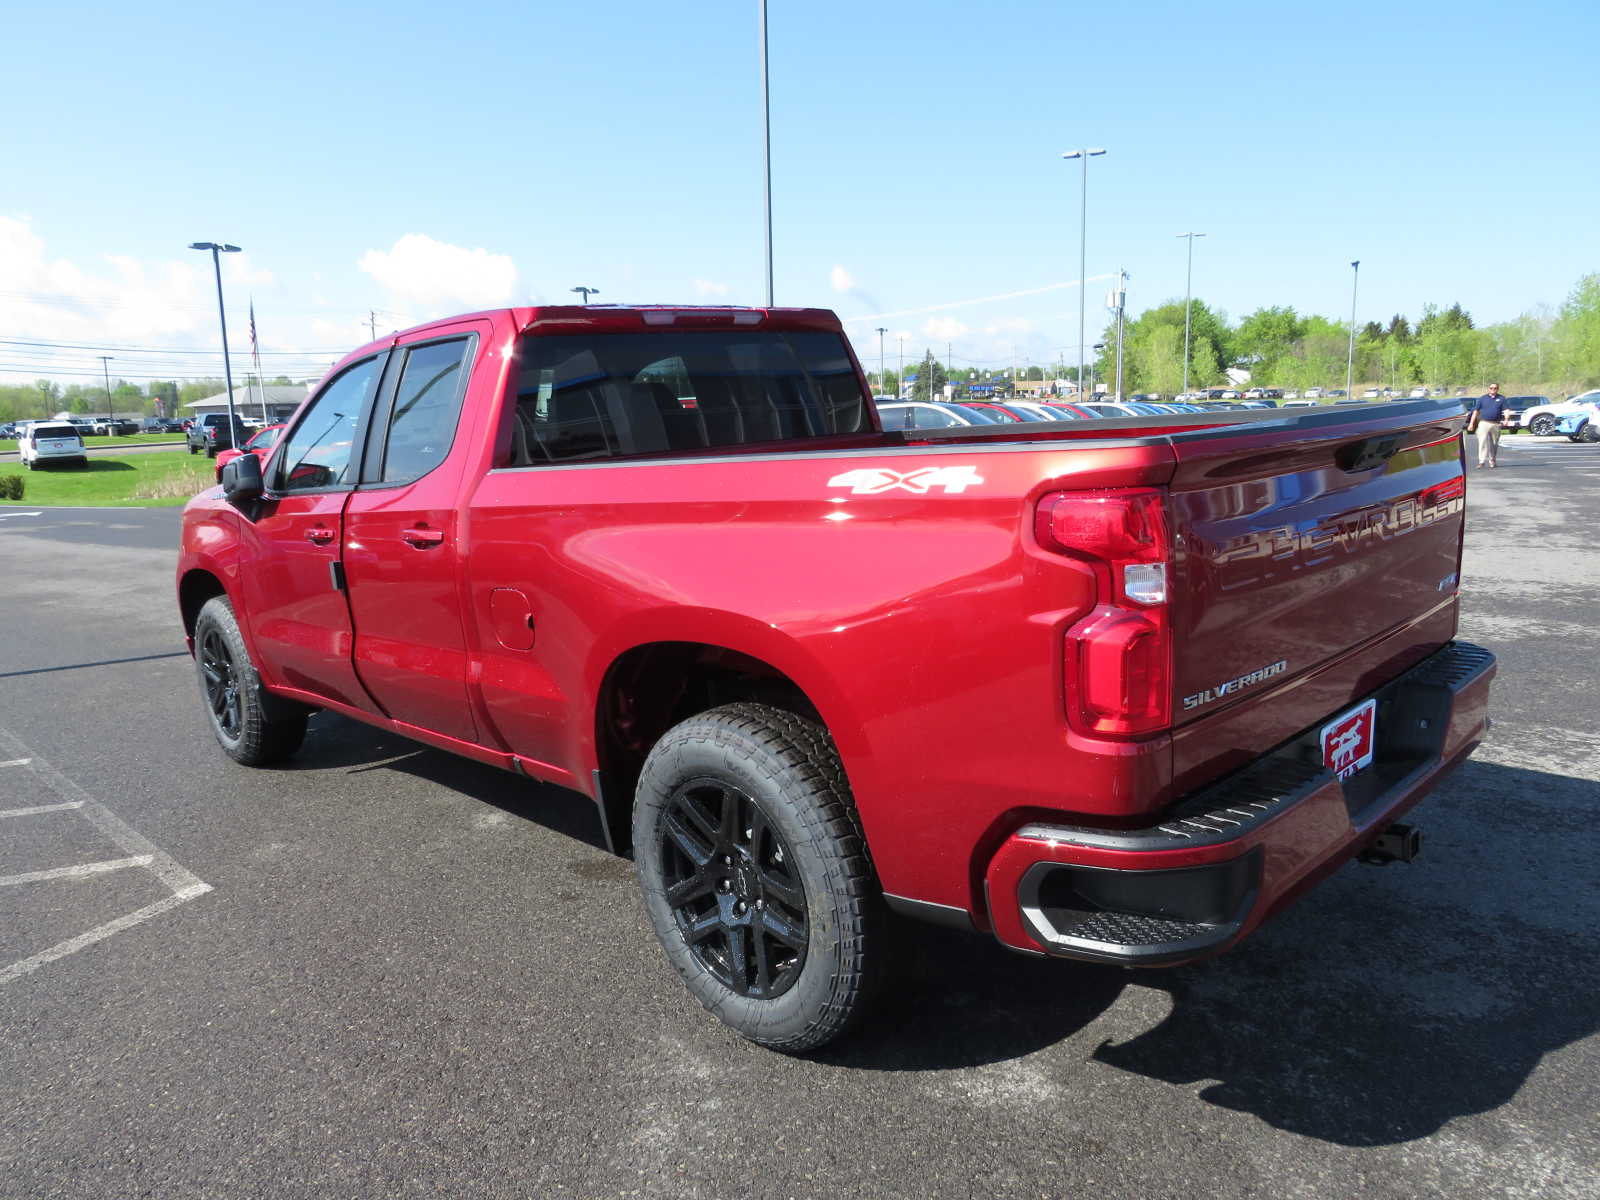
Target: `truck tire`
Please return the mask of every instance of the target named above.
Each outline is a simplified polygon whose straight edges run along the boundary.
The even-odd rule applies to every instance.
[[[230,603],[226,596],[215,596],[202,607],[194,628],[195,660],[200,688],[212,730],[225,753],[243,766],[264,766],[285,760],[296,752],[304,739],[309,712],[301,706],[267,695],[251,662]]]
[[[193,455],[197,453],[197,447],[192,443],[187,443],[188,454]]]
[[[883,904],[838,753],[824,728],[783,710],[750,702],[709,709],[673,727],[653,746],[640,775],[632,821],[636,868],[649,918],[670,962],[702,1005],[747,1039],[789,1054],[813,1050],[839,1037],[859,1021],[881,978]]]

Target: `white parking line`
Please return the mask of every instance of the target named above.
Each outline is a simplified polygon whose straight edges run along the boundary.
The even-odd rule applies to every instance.
[[[0,886],[80,877],[123,869],[142,869],[150,872],[173,893],[161,900],[118,917],[0,969],[0,986],[28,974],[47,964],[87,948],[213,890],[210,884],[203,882],[97,802],[48,763],[32,753],[8,731],[0,727],[0,751],[16,756],[13,763],[26,766],[37,781],[61,798],[60,803],[2,811],[0,817],[23,817],[72,810],[125,852],[126,857],[1,877]]]
[[[143,855],[120,859],[106,860],[8,876],[0,876],[0,887],[50,880],[81,877],[131,868],[148,866],[151,861],[151,856]]]
[[[138,925],[210,890],[209,885],[199,884],[194,888],[180,892],[69,939],[0,970],[0,986],[30,973],[47,964],[93,945],[117,933]]]
[[[19,758],[6,761],[0,761],[0,768],[24,766],[30,763],[32,759],[26,758]]]
[[[81,809],[82,801],[74,801],[59,804],[38,806],[0,811],[0,819],[35,815],[43,813]]]

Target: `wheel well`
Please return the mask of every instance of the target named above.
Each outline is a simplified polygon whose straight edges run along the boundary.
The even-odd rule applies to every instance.
[[[668,729],[695,714],[725,704],[744,701],[764,703],[821,724],[820,714],[801,688],[779,670],[758,659],[724,648],[700,643],[668,642],[634,647],[610,666],[598,697],[596,732],[602,809],[612,847],[620,854],[629,851],[633,797],[643,763],[651,748]]]
[[[186,573],[179,584],[180,609],[186,634],[192,636],[199,612],[206,602],[215,596],[226,594],[224,586],[216,576],[202,569],[195,569]]]

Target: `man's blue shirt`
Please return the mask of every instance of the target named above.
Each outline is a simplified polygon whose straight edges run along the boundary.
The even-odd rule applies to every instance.
[[[1505,409],[1505,397],[1489,393],[1478,398],[1476,408],[1478,416],[1481,421],[1499,422],[1503,420]]]

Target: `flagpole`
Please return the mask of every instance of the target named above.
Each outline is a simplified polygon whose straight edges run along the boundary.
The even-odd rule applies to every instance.
[[[263,427],[271,423],[268,413],[265,395],[265,387],[260,360],[258,340],[257,336],[252,297],[250,301],[250,329],[253,360],[256,376]]]

